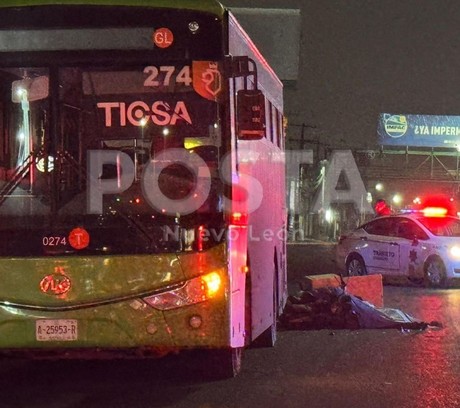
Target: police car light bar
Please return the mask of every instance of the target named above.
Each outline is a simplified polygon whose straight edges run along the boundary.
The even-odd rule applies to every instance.
[[[446,208],[440,207],[427,207],[423,209],[422,212],[425,217],[443,217],[447,215],[448,211]]]

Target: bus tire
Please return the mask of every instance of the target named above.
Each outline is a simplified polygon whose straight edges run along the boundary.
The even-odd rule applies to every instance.
[[[275,316],[274,322],[254,341],[253,346],[259,348],[263,348],[274,347],[277,339],[277,325],[276,318]]]
[[[209,356],[210,357],[207,366],[205,367],[206,375],[209,379],[218,380],[227,379],[236,377],[240,373],[242,366],[242,360],[244,348],[242,347],[235,348],[227,348],[208,350]]]
[[[274,347],[277,339],[277,330],[278,308],[278,293],[277,289],[278,285],[277,261],[276,252],[274,257],[275,266],[273,288],[273,308],[272,315],[273,319],[272,323],[253,343],[254,347]]]

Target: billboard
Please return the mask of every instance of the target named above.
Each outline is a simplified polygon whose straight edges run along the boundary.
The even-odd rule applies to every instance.
[[[379,144],[383,145],[398,146],[444,147],[450,147],[455,148],[460,147],[460,116],[436,115],[420,115],[381,113],[379,119],[377,131],[379,138]]]

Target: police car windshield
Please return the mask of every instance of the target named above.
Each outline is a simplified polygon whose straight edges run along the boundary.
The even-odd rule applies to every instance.
[[[460,219],[453,217],[419,217],[418,221],[426,227],[429,231],[435,235],[439,236],[456,237],[460,237]]]

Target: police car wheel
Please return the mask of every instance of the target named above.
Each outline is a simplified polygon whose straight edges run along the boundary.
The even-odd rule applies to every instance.
[[[425,268],[425,285],[429,287],[444,287],[446,283],[446,272],[445,267],[441,259],[437,258],[432,258],[427,261]]]
[[[367,275],[367,270],[363,258],[358,255],[352,255],[347,262],[346,268],[347,276],[360,276]]]

